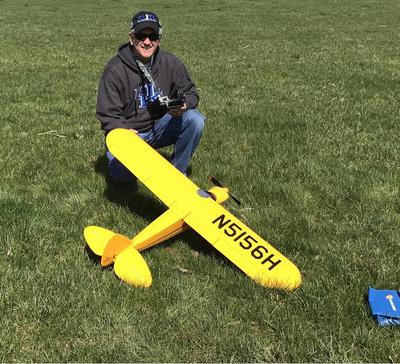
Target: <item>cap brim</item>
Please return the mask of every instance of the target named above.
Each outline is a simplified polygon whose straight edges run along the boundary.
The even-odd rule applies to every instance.
[[[148,22],[142,22],[134,27],[132,31],[136,33],[137,33],[143,30],[144,29],[149,28],[153,29],[158,35],[160,29],[159,25],[154,22],[150,22],[152,21]]]

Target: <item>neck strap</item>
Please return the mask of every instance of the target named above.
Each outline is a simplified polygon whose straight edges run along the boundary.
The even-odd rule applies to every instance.
[[[151,75],[148,69],[140,60],[136,59],[135,60],[138,66],[145,76],[149,82],[153,84],[154,85],[156,85],[154,80]]]

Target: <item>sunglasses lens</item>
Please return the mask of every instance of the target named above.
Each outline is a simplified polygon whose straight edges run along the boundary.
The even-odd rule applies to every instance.
[[[159,34],[151,34],[139,33],[135,33],[134,35],[137,40],[143,41],[147,38],[149,38],[150,41],[155,41],[159,39]]]
[[[158,40],[160,36],[158,35],[160,34],[151,34],[150,36],[149,34],[149,38],[151,41],[155,41]]]

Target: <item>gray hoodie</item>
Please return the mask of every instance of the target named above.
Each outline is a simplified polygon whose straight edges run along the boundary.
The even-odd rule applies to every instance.
[[[117,55],[110,60],[105,69],[99,84],[96,113],[96,117],[100,120],[102,129],[107,133],[113,129],[118,128],[134,129],[140,132],[148,131],[159,118],[165,114],[167,110],[154,110],[150,107],[149,99],[155,99],[157,95],[175,97],[179,93],[184,95],[187,109],[195,108],[199,101],[198,93],[183,63],[175,56],[158,48],[153,58],[149,71],[157,87],[152,85],[140,70],[134,59],[134,50],[130,43],[126,43],[119,48]]]

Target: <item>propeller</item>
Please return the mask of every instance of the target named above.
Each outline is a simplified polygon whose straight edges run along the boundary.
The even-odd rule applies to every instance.
[[[214,185],[218,187],[225,188],[216,178],[212,176],[208,176],[208,178]],[[233,199],[238,205],[241,205],[241,203],[238,199],[228,192],[229,197]]]

